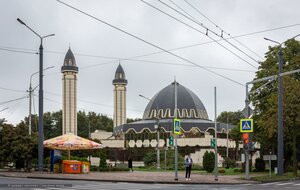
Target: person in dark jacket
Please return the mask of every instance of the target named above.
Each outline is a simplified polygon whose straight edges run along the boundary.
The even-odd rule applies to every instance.
[[[189,154],[185,159],[184,164],[186,168],[186,173],[185,178],[186,176],[186,181],[191,180],[190,176],[192,167],[193,161],[191,157],[191,154]]]
[[[128,165],[129,171],[133,172],[132,159],[130,157],[128,160]]]

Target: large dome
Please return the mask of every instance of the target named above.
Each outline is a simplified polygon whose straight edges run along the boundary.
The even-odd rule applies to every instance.
[[[154,119],[158,116],[160,118],[174,118],[175,100],[175,83],[173,83],[164,88],[153,97],[148,104],[144,112],[143,119]],[[204,119],[208,120],[208,116],[205,108],[203,104],[199,98],[192,91],[185,87],[177,83],[177,118],[188,119],[188,118],[193,119]]]

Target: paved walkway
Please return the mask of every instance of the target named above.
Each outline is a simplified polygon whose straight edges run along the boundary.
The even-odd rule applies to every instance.
[[[136,171],[132,172],[92,172],[88,174],[56,174],[45,172],[30,172],[32,173],[24,172],[0,172],[0,176],[15,177],[35,178],[46,179],[76,180],[87,180],[98,181],[121,182],[149,183],[168,183],[191,184],[235,184],[254,183],[258,183],[253,181],[247,180],[242,180],[240,175],[229,175],[219,176],[219,180],[215,181],[213,175],[209,175],[191,174],[192,181],[185,181],[185,172],[178,172],[178,181],[173,180],[175,175],[174,172],[150,172]]]

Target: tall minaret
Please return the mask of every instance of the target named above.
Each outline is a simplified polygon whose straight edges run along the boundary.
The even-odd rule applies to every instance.
[[[69,49],[65,57],[63,67],[62,65],[61,71],[63,74],[62,80],[63,84],[62,86],[63,90],[63,110],[62,108],[63,116],[63,127],[62,132],[63,134],[70,133],[77,135],[77,79],[78,67],[76,66],[76,62],[73,54],[70,48]]]
[[[114,90],[114,103],[113,126],[114,127],[121,125],[126,123],[126,88],[127,82],[124,71],[120,63],[115,73],[115,79],[113,80]]]

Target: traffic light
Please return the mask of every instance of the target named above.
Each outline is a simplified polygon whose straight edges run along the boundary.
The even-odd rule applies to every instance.
[[[212,138],[211,141],[211,148],[215,148],[215,138]]]
[[[243,133],[242,138],[243,138],[244,146],[245,151],[247,149],[249,151],[251,151],[253,145],[252,144],[251,135],[248,133]]]
[[[173,138],[173,136],[170,136],[169,139],[169,145],[172,146],[174,145]]]

